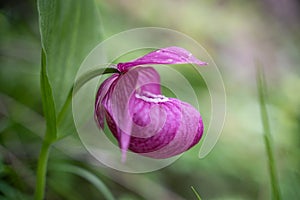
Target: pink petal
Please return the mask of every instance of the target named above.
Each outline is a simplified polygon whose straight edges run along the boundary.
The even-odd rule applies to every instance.
[[[131,135],[128,134],[119,129],[114,119],[108,114],[107,118],[109,127],[119,142],[124,142],[124,137],[128,143],[128,149],[141,155],[157,159],[168,158],[184,152],[199,142],[203,133],[203,123],[199,112],[190,105],[173,98],[168,99],[168,101],[158,102],[149,102],[140,98],[132,97],[135,105],[139,104],[143,104],[142,108],[130,107],[130,108],[135,126],[133,126]],[[160,128],[158,129],[152,129],[147,126],[157,123]],[[159,112],[151,113],[155,107],[160,107]],[[140,126],[142,131],[137,131],[137,126]],[[164,124],[160,124],[162,120]],[[151,120],[148,119],[150,115]],[[124,150],[122,150],[123,154]]]
[[[115,135],[119,135],[119,141],[123,154],[123,159],[125,158],[125,154],[129,146],[131,132],[133,124],[132,119],[130,115],[129,109],[129,105],[131,97],[138,91],[145,91],[150,92],[154,94],[160,94],[160,84],[159,86],[160,79],[158,73],[151,67],[137,67],[121,75],[116,82],[111,88],[108,95],[107,101],[105,104],[106,109],[117,127]]]
[[[167,158],[182,153],[196,144],[201,138],[203,131],[203,124],[199,112],[190,105],[173,98],[168,98],[161,95],[158,86],[159,77],[156,71],[150,67],[138,67],[130,70],[120,76],[108,97],[109,101],[109,106],[107,116],[108,125],[120,144],[124,161],[127,149],[131,150],[142,155],[154,158]]]
[[[150,129],[144,128],[143,132],[135,132],[140,133],[140,137],[138,134],[134,134],[131,138],[129,149],[137,153],[146,153],[156,151],[164,147],[170,143],[174,138],[179,127],[181,119],[181,113],[180,108],[177,104],[176,101],[172,101],[168,99],[168,101],[164,102],[154,103],[156,102],[149,102],[146,100],[135,98],[135,101],[138,102],[139,101],[144,104],[143,112],[141,113],[133,108],[131,108],[134,115],[134,122],[140,125],[141,122],[147,118],[152,115],[151,120],[152,121],[148,121],[148,125],[151,124],[159,124],[160,129]],[[159,107],[160,112],[153,112],[155,107]]]
[[[168,47],[162,49],[156,50],[147,54],[144,56],[132,61],[118,64],[117,67],[120,71],[125,71],[135,66],[141,65],[154,64],[187,64],[189,63],[198,65],[202,66],[208,64],[205,62],[201,61],[194,57],[191,53],[184,49],[179,47]]]
[[[181,115],[180,122],[176,125],[180,127],[173,134],[175,135],[171,141],[165,146],[157,150],[143,153],[142,155],[149,157],[156,158],[168,158],[179,154],[184,152],[193,146],[198,143],[202,136],[203,132],[203,124],[202,119],[198,111],[190,105],[180,101],[175,101],[181,109]],[[162,138],[167,136],[161,135]],[[165,123],[173,123],[168,121]]]
[[[100,86],[98,90],[96,95],[95,108],[95,118],[100,128],[104,129],[104,122],[105,112],[103,107],[102,102],[107,94],[113,82],[117,79],[119,75],[117,74],[113,74],[112,76],[108,78],[104,81],[103,82]]]

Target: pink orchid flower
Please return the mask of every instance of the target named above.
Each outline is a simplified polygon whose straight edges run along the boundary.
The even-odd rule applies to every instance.
[[[168,158],[177,155],[186,151],[199,142],[203,133],[203,123],[200,113],[192,106],[175,98],[169,98],[162,95],[160,87],[160,76],[154,68],[146,65],[163,64],[195,64],[200,66],[208,64],[197,59],[189,52],[183,48],[175,47],[168,47],[148,53],[144,56],[129,62],[121,63],[116,64],[119,72],[106,79],[100,86],[96,95],[95,108],[95,118],[99,127],[103,129],[105,119],[110,130],[118,142],[122,152],[122,160],[126,160],[126,153],[128,149],[143,156],[159,159]]]

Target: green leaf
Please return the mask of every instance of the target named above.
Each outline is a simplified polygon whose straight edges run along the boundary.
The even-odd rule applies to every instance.
[[[48,78],[46,71],[46,62],[45,53],[42,49],[41,62],[41,73],[40,75],[42,100],[43,104],[43,109],[46,122],[46,127],[47,127],[46,131],[45,140],[50,143],[50,142],[54,141],[57,137],[56,120],[56,112],[54,104],[54,100],[53,98],[52,91]]]
[[[71,0],[38,0],[38,5],[41,40],[42,46],[45,56],[45,61],[46,65],[44,73],[48,76],[48,81],[52,91],[54,101],[55,109],[59,114],[63,108],[64,102],[68,99],[68,94],[74,82],[77,71],[86,56],[101,40],[100,21],[100,17],[94,0],[79,0],[75,1]],[[64,124],[69,124],[73,117],[69,117],[68,121],[64,120]],[[68,111],[68,115],[72,115]],[[61,129],[65,131],[65,127]]]

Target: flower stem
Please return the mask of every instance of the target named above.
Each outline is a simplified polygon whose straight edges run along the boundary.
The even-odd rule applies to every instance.
[[[272,199],[276,200],[280,200],[281,198],[279,184],[276,169],[276,165],[273,146],[270,128],[268,115],[266,105],[265,92],[266,86],[265,79],[263,71],[261,67],[257,67],[257,84],[258,90],[261,115],[262,123],[264,131],[264,134],[263,134],[266,151],[268,159],[268,165],[270,177],[270,181],[272,190]]]
[[[43,200],[44,198],[45,187],[46,179],[46,175],[48,159],[51,145],[48,141],[44,141],[41,149],[38,161],[37,172],[36,184],[35,195],[35,200]]]
[[[109,67],[111,68],[101,68],[89,71],[85,73],[76,80],[76,81],[70,90],[68,94],[67,98],[64,103],[62,108],[58,114],[57,121],[57,125],[59,126],[62,121],[63,117],[64,118],[68,108],[72,101],[72,95],[76,95],[75,94],[84,84],[92,79],[101,75],[112,73],[119,73],[119,71],[115,68]],[[101,67],[100,65],[99,67]]]

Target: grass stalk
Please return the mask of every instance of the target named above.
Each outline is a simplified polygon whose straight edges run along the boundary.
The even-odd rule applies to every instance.
[[[266,103],[266,87],[267,89],[264,73],[262,67],[258,66],[257,69],[257,85],[259,101],[260,106],[261,118],[264,132],[263,135],[265,147],[268,161],[268,167],[272,192],[272,199],[277,200],[281,200],[280,189],[277,174],[276,166],[276,162],[274,154],[274,148],[273,146],[271,134],[269,122],[269,117],[267,112]]]

